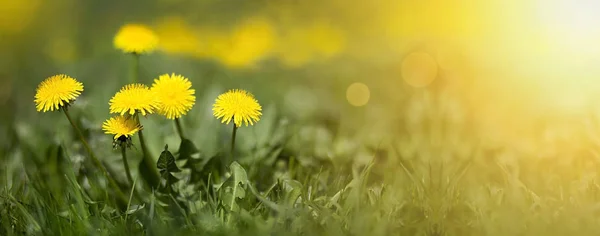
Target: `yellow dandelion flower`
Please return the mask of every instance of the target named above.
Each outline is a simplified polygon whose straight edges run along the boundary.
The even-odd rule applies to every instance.
[[[148,53],[154,51],[156,47],[158,47],[159,42],[159,38],[152,30],[147,27],[143,25],[137,24],[127,24],[120,28],[120,29],[114,38],[114,46],[119,49],[126,53],[137,53],[135,54]]]
[[[242,67],[251,66],[270,55],[275,44],[276,31],[269,21],[263,18],[254,17],[247,20],[235,29],[228,38],[229,42],[228,47],[218,55],[218,59],[227,66],[236,67]]]
[[[79,96],[83,90],[83,84],[68,76],[63,74],[52,76],[43,81],[38,87],[36,93],[34,103],[35,101],[37,111],[43,111],[43,112],[56,110],[68,104]]]
[[[160,75],[158,79],[155,79],[151,89],[156,95],[160,103],[158,110],[158,113],[169,119],[174,119],[186,114],[192,107],[195,103],[194,89],[191,89],[191,82],[186,78],[180,75],[178,75],[174,74],[168,75],[169,74]]]
[[[122,137],[129,138],[136,133],[141,130],[142,130],[142,126],[134,119],[123,116],[119,116],[115,117],[111,117],[103,123],[102,128],[106,134],[110,134],[114,135],[114,141]]]
[[[118,92],[112,97],[109,103],[110,107],[110,113],[118,113],[122,115],[126,113],[133,115],[137,112],[140,112],[142,115],[151,114],[159,107],[159,101],[156,97],[155,93],[149,89],[146,85],[140,84],[130,84],[125,86]]]
[[[228,124],[233,119],[236,126],[240,127],[243,121],[248,127],[248,124],[252,125],[257,122],[262,114],[261,112],[262,108],[252,94],[244,90],[234,89],[222,94],[218,96],[213,107],[213,114],[218,119],[222,119],[222,123]]]

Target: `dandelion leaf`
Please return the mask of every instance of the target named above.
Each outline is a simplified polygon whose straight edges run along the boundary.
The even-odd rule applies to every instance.
[[[193,142],[188,139],[183,139],[180,144],[179,150],[178,153],[178,160],[188,160],[192,158],[192,155],[199,153],[199,151],[196,147]]]
[[[161,154],[157,162],[157,167],[161,173],[162,175],[166,172],[168,173],[179,172],[181,171],[177,166],[175,162],[175,158],[174,157],[168,149],[168,146],[165,146],[165,149]]]
[[[243,167],[237,162],[233,162],[230,166],[231,175],[224,183],[219,190],[222,204],[225,209],[229,211],[239,211],[239,206],[236,201],[238,199],[242,199],[246,197],[246,193],[245,188],[248,181],[247,173]]]

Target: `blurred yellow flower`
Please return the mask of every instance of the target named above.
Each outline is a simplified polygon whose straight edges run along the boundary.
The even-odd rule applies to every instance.
[[[217,59],[230,49],[231,45],[229,37],[229,33],[220,28],[207,26],[201,26],[196,30],[201,37],[200,45],[196,51],[193,56],[200,58],[206,58]]]
[[[285,66],[292,67],[299,67],[304,65],[313,60],[314,54],[312,48],[308,45],[305,42],[307,32],[304,29],[292,28],[282,36],[282,38],[279,43],[278,52],[278,58]]]
[[[137,112],[139,112],[143,115],[152,114],[160,105],[155,93],[149,89],[146,85],[140,84],[130,84],[121,88],[121,90],[114,95],[111,99],[109,103],[110,107],[110,113],[118,113],[122,115],[126,113],[133,115]]]
[[[148,53],[154,51],[158,45],[159,39],[157,35],[149,28],[143,25],[137,24],[128,24],[121,27],[117,33],[114,39],[114,46],[119,49],[126,53],[137,53],[135,54]]]
[[[234,89],[222,94],[218,96],[213,106],[213,113],[216,118],[221,120],[222,123],[229,124],[233,118],[236,127],[240,127],[243,122],[248,126],[253,124],[260,120],[261,112],[262,108],[252,94],[244,90]]]
[[[158,113],[165,116],[169,119],[179,118],[187,113],[191,109],[195,102],[194,89],[191,89],[192,84],[188,79],[180,75],[178,75],[174,74],[168,75],[169,74],[160,75],[158,79],[155,79],[151,89],[156,95],[160,103],[158,110]]]
[[[276,38],[276,33],[272,23],[265,18],[261,17],[252,17],[245,20],[230,31],[208,26],[194,27],[180,17],[175,16],[171,16],[161,20],[157,27],[157,31],[160,38],[160,47],[168,53],[192,56],[198,58],[208,58],[213,59],[229,67],[238,68],[251,66],[263,59],[271,55],[275,46]]]
[[[159,37],[160,45],[161,49],[168,53],[189,55],[199,50],[200,38],[195,32],[196,32],[185,20],[180,17],[175,16],[171,16],[161,20],[156,27],[156,30]]]
[[[270,22],[263,18],[256,17],[254,18],[250,18],[234,29],[230,36],[230,47],[220,53],[220,59],[222,63],[231,67],[243,67],[252,65],[268,56],[271,53],[275,43],[275,32]]]
[[[42,2],[42,0],[0,0],[0,32],[5,33],[18,33],[25,29],[32,23],[36,16],[40,16],[37,13]]]
[[[52,76],[43,81],[38,87],[36,92],[35,99],[36,107],[37,111],[43,111],[43,112],[56,110],[68,104],[79,96],[83,90],[83,84],[68,76],[63,74]]]
[[[116,117],[112,117],[107,120],[103,123],[102,128],[106,134],[110,134],[114,135],[114,141],[122,137],[129,138],[136,133],[142,129],[142,127],[136,120],[131,117],[118,116]]]
[[[323,20],[319,20],[309,25],[299,26],[289,26],[286,30],[279,41],[279,46],[277,51],[278,57],[286,66],[295,67],[302,66],[314,60],[322,60],[331,58],[343,52],[346,46],[346,38],[344,32]]]
[[[317,56],[327,59],[332,57],[342,52],[346,45],[346,39],[343,31],[337,28],[325,21],[320,21],[322,22],[317,22],[308,28],[308,35],[310,35],[307,40],[307,42],[314,50]]]

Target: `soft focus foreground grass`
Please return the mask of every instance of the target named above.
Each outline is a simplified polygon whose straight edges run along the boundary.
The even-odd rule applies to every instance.
[[[299,101],[307,95],[316,96],[312,91],[296,91],[300,85],[290,86],[297,97],[287,102],[277,102],[278,92],[257,89],[257,97],[265,106],[264,116],[256,126],[239,129],[236,162],[223,174],[220,168],[228,149],[230,127],[219,124],[211,115],[210,106],[219,91],[221,82],[192,80],[198,91],[198,101],[193,110],[183,120],[186,134],[199,150],[197,154],[179,150],[180,144],[172,123],[157,117],[143,119],[151,150],[156,160],[166,144],[178,160],[176,165],[184,171],[174,174],[179,180],[170,190],[172,194],[137,186],[141,200],[134,196],[128,206],[118,205],[111,196],[112,191],[94,168],[83,166],[84,150],[59,114],[37,114],[13,120],[4,127],[8,135],[4,140],[0,181],[3,187],[0,193],[0,235],[124,235],[129,234],[174,235],[422,235],[593,235],[599,231],[598,216],[597,136],[592,122],[573,137],[558,144],[530,143],[535,152],[509,145],[495,146],[468,122],[468,111],[458,109],[447,99],[434,99],[446,94],[435,90],[420,90],[403,98],[403,106],[393,105],[385,108],[396,110],[390,119],[388,110],[354,119],[347,118],[354,108],[342,109],[336,117],[317,110],[337,111],[322,104],[309,104],[303,111]],[[104,102],[117,86],[116,82],[99,87],[90,86],[72,109],[94,149],[111,168],[121,183],[127,183],[118,152],[111,149],[110,137],[99,132],[100,121],[108,116]],[[378,117],[388,121],[383,129],[367,125],[366,117]],[[134,164],[140,160],[140,150],[136,147],[129,152]],[[542,128],[542,133],[560,133],[558,125]],[[237,189],[234,197],[227,189]],[[289,111],[289,105],[299,110]],[[538,141],[544,138],[524,139]]]

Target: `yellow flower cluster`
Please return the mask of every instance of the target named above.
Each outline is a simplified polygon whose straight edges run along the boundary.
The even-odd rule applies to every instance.
[[[196,99],[194,95],[195,90],[191,88],[191,83],[187,78],[173,73],[161,75],[155,80],[151,88],[141,84],[128,84],[121,88],[109,101],[110,113],[118,114],[118,116],[110,118],[103,123],[103,130],[108,134],[113,134],[116,141],[120,136],[130,137],[143,128],[133,117],[138,114],[145,115],[154,113],[155,111],[169,119],[179,118],[186,114],[193,106]],[[212,110],[215,117],[228,124],[233,120],[236,126],[252,125],[260,119],[262,108],[252,94],[244,90],[234,89],[222,94],[217,97]],[[47,78],[38,87],[35,97],[36,109],[43,112],[57,110],[66,106],[77,98],[83,90],[83,84],[68,76],[62,74]]]
[[[140,83],[127,84],[117,91],[109,101],[109,112],[116,115],[105,120],[101,126],[104,133],[112,135],[113,139],[113,148],[120,147],[125,171],[130,184],[134,184],[127,158],[126,149],[132,146],[132,136],[139,132],[140,145],[143,153],[140,172],[151,173],[151,177],[143,177],[147,184],[155,187],[158,183],[159,174],[156,169],[143,137],[143,127],[140,123],[140,117],[155,113],[162,115],[169,119],[174,120],[181,140],[185,141],[182,127],[179,119],[191,110],[196,101],[195,92],[190,81],[183,76],[173,73],[161,75],[154,80],[151,87]],[[75,79],[64,74],[60,74],[47,78],[38,85],[34,99],[36,110],[42,112],[61,110],[74,128],[94,163],[103,173],[124,203],[126,198],[115,181],[96,157],[80,130],[69,114],[68,106],[76,100],[83,91],[83,84]],[[252,125],[260,119],[261,113],[261,107],[253,95],[243,90],[231,90],[217,97],[213,109],[214,116],[226,123],[234,122],[231,146],[232,156],[235,145],[235,136],[237,128],[243,124]],[[138,59],[139,54],[150,52],[155,48],[158,40],[152,31],[140,25],[125,25],[115,37],[114,42],[116,47],[124,52],[133,54],[135,59],[133,81],[137,81]],[[243,48],[247,49],[253,47],[246,44]]]
[[[318,20],[314,22],[308,22],[296,23],[292,26],[285,24],[280,27],[267,17],[254,16],[246,19],[228,30],[218,29],[205,26],[193,26],[180,17],[167,17],[158,22],[156,29],[157,34],[160,39],[160,48],[168,53],[213,59],[229,67],[236,68],[252,67],[264,59],[273,58],[277,59],[286,66],[293,67],[303,66],[313,61],[326,60],[334,57],[342,53],[346,47],[346,35],[344,31],[325,20]]]
[[[109,112],[118,115],[103,121],[102,128],[105,133],[113,135],[114,141],[126,142],[130,140],[132,136],[143,129],[139,121],[139,115],[145,116],[149,114],[157,113],[171,120],[179,119],[191,110],[196,101],[195,92],[190,81],[183,76],[174,73],[161,75],[153,81],[152,88],[140,83],[128,84],[122,87],[109,101]],[[216,118],[228,124],[233,120],[236,128],[244,125],[252,125],[260,119],[262,108],[252,94],[244,90],[234,89],[218,96],[213,106],[213,113]],[[43,112],[64,109],[82,93],[84,84],[66,75],[60,74],[45,79],[37,88],[34,101],[37,111]],[[159,41],[151,30],[142,25],[124,25],[116,35],[114,41],[115,46],[125,52],[138,54],[153,51]],[[254,30],[246,31],[242,30],[239,35],[251,34]],[[255,22],[255,26],[264,30],[266,26]],[[239,47],[247,48],[240,43]],[[235,64],[240,62],[230,61]]]
[[[180,75],[172,74],[164,74],[155,79],[153,86],[151,88],[142,84],[128,84],[121,88],[111,99],[109,103],[110,113],[118,114],[120,116],[111,118],[105,122],[105,126],[104,130],[109,134],[115,134],[115,140],[120,136],[130,136],[142,129],[137,120],[132,118],[139,114],[143,116],[150,114],[157,113],[163,115],[169,119],[174,119],[179,118],[184,115],[191,109],[195,102],[194,89],[191,89],[191,82],[186,78]]]

